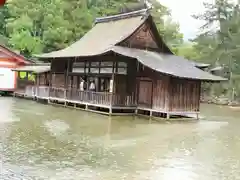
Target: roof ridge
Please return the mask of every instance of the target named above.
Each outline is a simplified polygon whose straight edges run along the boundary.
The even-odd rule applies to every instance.
[[[148,13],[148,9],[142,9],[140,10],[134,11],[126,13],[125,13],[114,15],[102,17],[99,17],[95,19],[95,23],[100,23],[112,21],[116,21],[118,20],[130,18],[138,16],[141,16],[148,15],[149,11]]]

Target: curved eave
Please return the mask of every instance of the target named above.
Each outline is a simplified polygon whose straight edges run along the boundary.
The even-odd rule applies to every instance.
[[[193,65],[192,63],[185,61],[180,57],[172,55],[161,54],[159,53],[148,51],[137,49],[122,47],[116,46],[111,49],[114,53],[120,54],[129,57],[137,59],[138,61],[147,67],[163,74],[180,78],[184,79],[188,79],[204,81],[213,82],[227,81],[227,79],[217,76],[213,75],[198,68]]]

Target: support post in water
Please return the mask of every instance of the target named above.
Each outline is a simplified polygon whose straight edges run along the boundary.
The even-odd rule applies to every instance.
[[[170,114],[168,112],[167,114],[167,118],[169,121],[170,117]]]

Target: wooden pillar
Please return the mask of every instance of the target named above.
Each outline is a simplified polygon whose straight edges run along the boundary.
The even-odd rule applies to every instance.
[[[150,112],[150,118],[152,118],[153,113],[151,109]]]
[[[38,80],[39,76],[39,72],[38,74],[35,74],[35,83],[34,81],[35,87],[35,97],[38,98],[39,94],[39,78]]]
[[[109,112],[110,116],[112,113],[112,109],[114,98],[113,94],[115,91],[115,71],[116,65],[116,61],[114,58],[113,62],[112,75],[112,77],[110,81],[110,87],[112,85],[112,90],[110,91],[113,91],[109,93],[111,93],[110,102]],[[111,82],[112,80],[112,83]]]
[[[167,118],[169,121],[170,117],[170,114],[168,112],[167,114]]]
[[[50,62],[50,66],[49,77],[49,81],[48,90],[49,88],[48,93],[48,103],[50,103],[50,94],[52,86],[52,67],[51,69],[52,65],[52,59]]]
[[[154,100],[153,102],[154,96],[154,86],[155,80],[152,80],[152,85],[151,89],[152,87],[151,96],[151,109],[153,109],[153,104]],[[151,112],[150,113],[151,115]]]
[[[139,114],[138,113],[138,108],[136,107],[135,111],[135,115]]]
[[[112,74],[112,79],[110,80],[110,84],[108,85],[112,86],[112,92],[109,93],[111,93],[110,102],[109,113],[111,116],[112,112],[112,108],[114,99],[113,93],[116,91],[114,91],[115,85],[114,78],[115,80],[115,76],[116,75]],[[111,88],[110,89],[111,91]]]
[[[65,72],[65,89],[68,89],[69,77],[68,79],[69,73],[70,60],[68,58],[67,63],[67,70]]]
[[[201,95],[202,83],[200,80],[198,83],[197,89],[198,87],[198,95],[197,104],[198,102],[197,107],[197,111],[200,111]]]
[[[85,110],[88,110],[88,104],[85,105]]]
[[[49,85],[48,98],[48,103],[50,103],[50,97],[52,89],[52,82],[53,74],[51,70],[49,73]]]
[[[64,93],[64,98],[65,102],[64,100],[64,106],[68,105],[67,104],[67,90],[65,88]]]
[[[169,111],[171,111],[171,102],[172,90],[171,81],[171,77],[168,77],[167,79],[166,98],[165,105],[165,109],[167,113],[166,112],[167,116],[167,119],[170,119],[170,116]]]
[[[68,58],[67,63],[67,69],[65,73],[65,83],[64,88],[65,86],[64,91],[64,105],[67,106],[67,93],[69,86],[68,87],[69,83],[69,70],[70,66],[69,68],[70,64],[70,60]]]
[[[139,95],[139,91],[140,83],[139,85],[139,80],[136,76],[136,88],[135,92],[136,90],[135,95],[135,99],[136,105],[138,108]],[[137,108],[136,110],[138,111]]]

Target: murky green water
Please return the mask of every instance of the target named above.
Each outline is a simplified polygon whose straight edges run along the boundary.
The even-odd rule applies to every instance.
[[[228,179],[234,180],[240,178],[240,110],[208,105],[202,107],[203,114],[208,119],[197,122],[185,123],[176,122],[172,123],[163,123],[151,122],[145,119],[141,119],[130,117],[113,118],[85,112],[40,104],[30,101],[1,97],[0,100],[0,165],[0,180],[36,180],[84,180],[88,179],[95,180],[121,180],[123,179],[132,180],[210,180]]]

